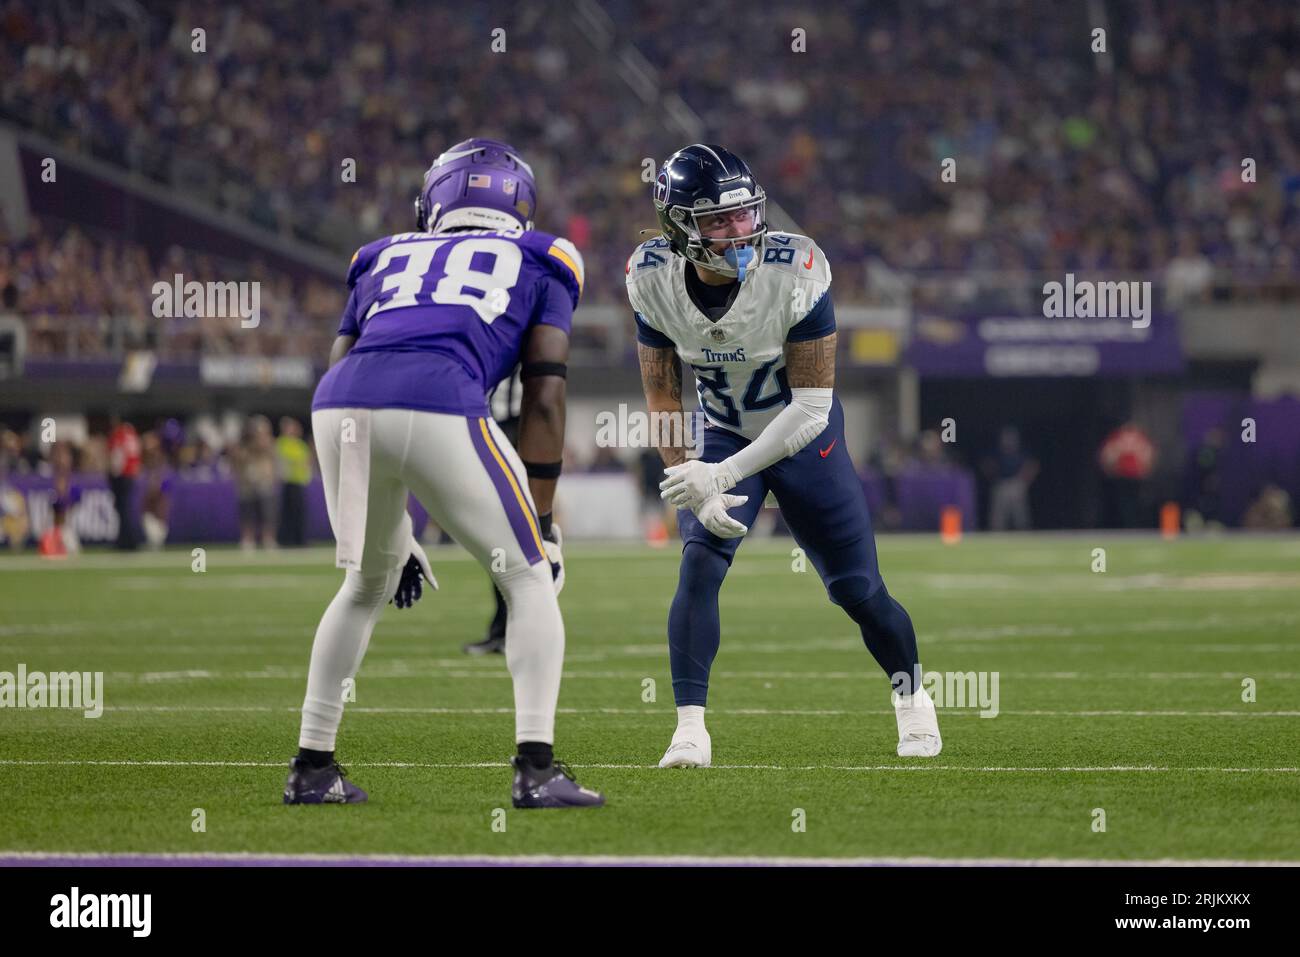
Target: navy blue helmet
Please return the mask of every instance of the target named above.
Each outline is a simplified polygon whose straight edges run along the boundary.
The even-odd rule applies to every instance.
[[[677,151],[663,163],[654,186],[653,199],[662,233],[675,253],[711,271],[741,279],[761,262],[767,226],[765,216],[766,197],[746,163],[730,151],[717,145],[694,144]]]

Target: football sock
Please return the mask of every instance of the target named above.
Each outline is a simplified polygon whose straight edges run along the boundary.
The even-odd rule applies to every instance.
[[[920,687],[920,669],[915,631],[908,613],[888,592],[883,584],[872,597],[845,609],[848,614],[860,627],[864,642],[872,655],[891,680],[891,687],[901,695],[909,695]]]
[[[556,596],[549,562],[541,562],[495,577],[507,604],[507,622],[505,646],[506,662],[513,680],[516,720],[516,741],[551,743],[554,739],[554,721],[562,672],[565,638],[564,627]]]
[[[537,770],[544,770],[550,767],[553,761],[553,749],[552,744],[543,742],[525,741],[517,745],[518,755],[533,768]]]
[[[704,717],[706,707],[691,705],[677,707],[678,731],[692,731],[705,728]]]
[[[678,586],[671,605],[668,621],[669,654],[675,700],[678,706],[691,705],[703,707],[707,702],[709,673],[720,644],[720,625],[718,603],[718,593],[730,565],[727,557],[698,542],[690,542],[684,547],[680,569]]]
[[[323,751],[300,747],[298,753],[298,757],[314,768],[321,768],[329,766],[333,764],[335,759],[333,750]]]
[[[385,604],[393,595],[400,576],[400,569],[394,569],[384,576],[366,576],[357,571],[346,571],[342,585],[320,620],[313,644],[299,740],[300,747],[323,752],[333,752],[343,712],[343,682],[354,676],[359,668],[375,624]]]

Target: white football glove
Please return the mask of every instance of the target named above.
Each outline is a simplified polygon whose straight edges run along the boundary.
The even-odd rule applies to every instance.
[[[549,536],[543,537],[543,544],[545,556],[550,563],[554,582],[555,592],[557,596],[561,593],[565,582],[565,572],[562,553],[562,534],[559,525],[552,522]]]
[[[731,489],[737,484],[740,478],[727,463],[708,463],[696,459],[665,469],[666,479],[660,483],[661,498],[675,507],[695,510],[707,500]]]
[[[438,590],[439,586],[431,568],[431,565],[427,556],[421,545],[412,537],[410,544],[410,554],[415,557],[420,567],[422,574],[434,590]]]
[[[742,505],[748,500],[748,496],[739,496],[724,494],[718,494],[707,499],[693,512],[708,531],[720,538],[727,539],[740,538],[747,533],[748,527],[727,514],[727,510]]]

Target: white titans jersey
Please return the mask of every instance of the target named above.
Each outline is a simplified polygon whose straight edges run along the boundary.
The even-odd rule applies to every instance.
[[[694,267],[684,258],[673,253],[667,241],[659,237],[639,245],[626,265],[627,293],[637,321],[639,340],[651,344],[673,345],[681,359],[694,369],[701,408],[710,422],[753,440],[790,400],[782,347],[793,329],[795,340],[819,338],[834,329],[828,293],[831,281],[830,267],[820,248],[807,236],[787,233],[767,233],[764,258],[743,280],[727,313],[714,323],[691,300],[685,284],[685,269]]]

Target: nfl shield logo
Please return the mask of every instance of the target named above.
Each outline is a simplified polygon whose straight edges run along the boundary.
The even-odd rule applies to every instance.
[[[711,332],[711,336],[715,341],[720,342],[725,341],[725,334],[723,330],[714,328]]]
[[[515,182],[514,178],[506,178],[502,180],[502,188],[505,193],[510,193],[514,190]]]

